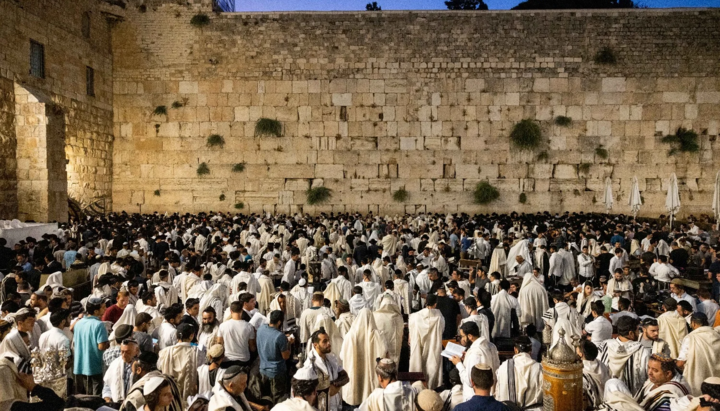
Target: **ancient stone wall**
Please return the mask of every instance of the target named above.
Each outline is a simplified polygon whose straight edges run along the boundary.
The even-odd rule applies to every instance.
[[[246,211],[352,211],[390,213],[409,211],[601,211],[605,177],[612,177],[616,212],[625,212],[632,177],[636,175],[646,204],[640,214],[663,213],[667,180],[674,171],[680,180],[683,212],[710,212],[713,182],[720,165],[720,142],[716,141],[720,116],[720,10],[653,10],[525,12],[407,12],[210,14],[210,24],[199,29],[189,24],[197,9],[167,3],[142,13],[130,6],[127,19],[113,30],[115,129],[113,199],[116,210],[143,211],[233,210],[235,203],[243,203]],[[523,153],[511,148],[508,134],[521,119],[533,119],[543,128],[543,148]],[[660,138],[681,126],[698,131],[701,153],[671,156]],[[500,199],[489,206],[474,206],[472,193],[479,181],[488,181],[500,190]],[[282,121],[284,137],[255,137],[254,126],[261,116]],[[307,206],[305,189],[321,185],[333,189],[332,199],[323,206]],[[617,64],[597,64],[593,59],[604,46],[610,48]],[[391,194],[402,187],[410,194],[405,203],[394,202]],[[206,146],[211,134],[223,135],[224,148]],[[569,128],[553,124],[557,115],[573,118]],[[167,106],[167,116],[151,114],[159,105]],[[204,162],[211,172],[200,177],[196,170]],[[595,149],[607,149],[609,157],[603,160]],[[232,172],[237,163],[245,163],[244,172]],[[526,193],[526,204],[519,203],[520,193]]]
[[[113,8],[94,0],[40,0],[28,1],[6,0],[0,3],[0,135],[0,162],[3,166],[0,203],[1,217],[46,221],[67,219],[67,196],[86,204],[98,197],[110,197],[112,172],[112,64],[108,15]],[[45,76],[40,78],[30,75],[30,43],[31,39],[44,46]],[[87,95],[86,74],[88,66],[94,70],[94,96]]]

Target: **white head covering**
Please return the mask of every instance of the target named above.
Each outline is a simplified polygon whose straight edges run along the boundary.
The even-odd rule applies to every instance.
[[[614,410],[631,411],[640,411],[644,410],[636,401],[623,381],[619,379],[614,378],[609,380],[605,383],[604,396],[604,403]]]
[[[317,380],[318,378],[317,374],[310,363],[306,363],[301,369],[297,370],[295,374],[294,373],[294,378],[298,380]]]
[[[147,396],[153,393],[165,380],[163,377],[151,377],[145,384],[143,388],[143,396]]]

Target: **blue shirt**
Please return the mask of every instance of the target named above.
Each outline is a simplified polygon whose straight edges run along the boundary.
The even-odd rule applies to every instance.
[[[65,266],[66,270],[70,270],[71,266],[75,261],[77,253],[78,252],[73,250],[69,250],[64,253],[64,254],[63,258],[65,263]]]
[[[260,358],[260,373],[268,377],[273,378],[281,374],[286,372],[286,365],[285,361],[282,357],[282,352],[287,350],[288,341],[286,336],[278,330],[264,323],[257,332],[256,342],[258,354]]]
[[[492,396],[484,396],[474,395],[471,399],[466,402],[460,404],[455,407],[454,411],[509,411],[509,408],[504,404],[498,401]]]
[[[77,322],[74,328],[74,344],[75,348],[74,367],[74,374],[79,375],[94,376],[103,374],[103,352],[98,349],[98,344],[108,342],[108,338],[107,331],[103,322],[98,318],[94,316],[87,316]]]
[[[22,264],[23,272],[29,272],[33,270],[33,265],[29,262],[25,262],[27,263]]]
[[[464,237],[461,242],[461,251],[463,252],[467,252],[468,249],[473,245],[474,241],[474,239],[470,237]]]

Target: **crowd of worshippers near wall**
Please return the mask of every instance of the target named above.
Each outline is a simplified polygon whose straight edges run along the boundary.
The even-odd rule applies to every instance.
[[[70,220],[38,238],[28,237],[13,244],[0,237],[0,410],[55,410],[64,409],[175,411],[346,411],[557,410],[708,410],[720,404],[720,289],[719,228],[707,215],[678,220],[587,213],[362,215],[349,213],[312,215],[230,214],[209,212],[198,214],[112,214]],[[548,367],[567,361],[582,364],[582,400],[568,405],[550,389]]]

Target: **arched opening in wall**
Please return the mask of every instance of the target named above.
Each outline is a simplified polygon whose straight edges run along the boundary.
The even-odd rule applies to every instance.
[[[68,218],[66,157],[65,156],[65,138],[66,128],[65,115],[61,107],[53,102],[47,95],[20,84],[14,83],[15,105],[17,181],[18,217],[21,221],[49,222],[54,221],[65,222]]]

